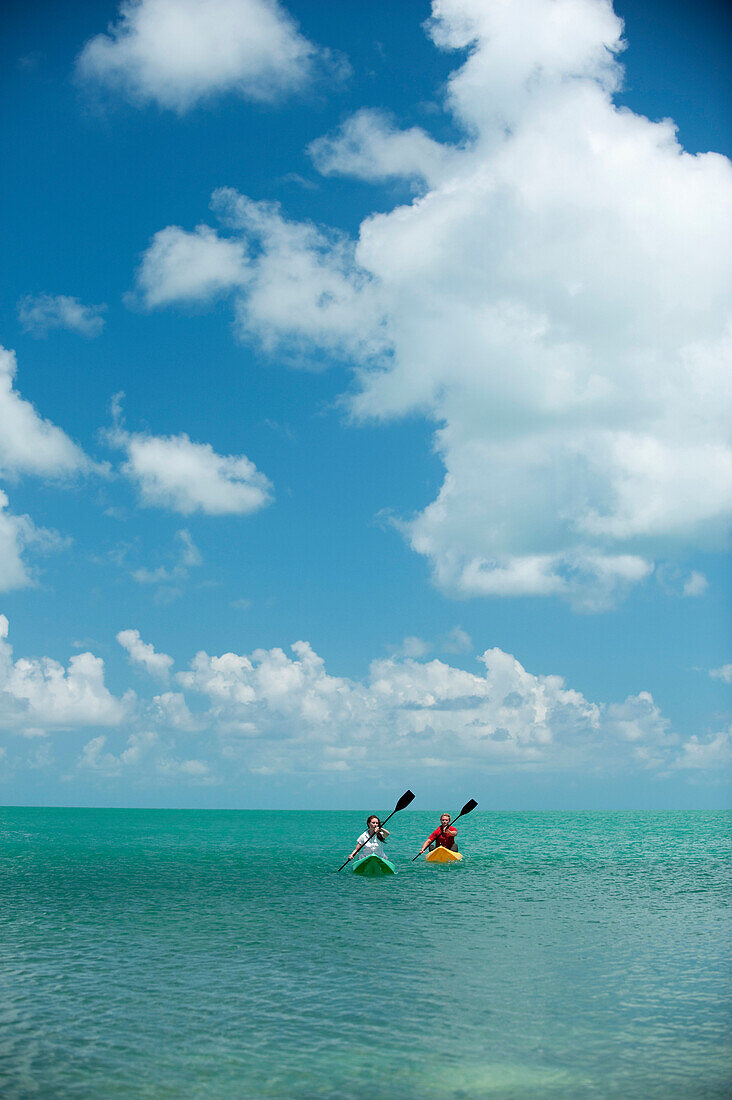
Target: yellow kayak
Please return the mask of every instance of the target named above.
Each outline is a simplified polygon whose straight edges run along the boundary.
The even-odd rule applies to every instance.
[[[444,863],[461,861],[463,857],[461,853],[453,851],[442,846],[439,846],[426,854],[426,862],[440,863]]]

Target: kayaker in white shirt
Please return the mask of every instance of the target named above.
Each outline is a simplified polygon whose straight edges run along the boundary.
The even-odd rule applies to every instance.
[[[383,859],[387,858],[382,845],[387,839],[389,835],[389,831],[381,827],[380,819],[375,815],[370,815],[367,819],[367,830],[358,838],[356,846],[348,858],[350,862],[358,852],[360,859],[372,855],[377,855]]]

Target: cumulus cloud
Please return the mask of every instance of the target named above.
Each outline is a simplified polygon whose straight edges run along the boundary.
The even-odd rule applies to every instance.
[[[127,770],[137,768],[145,762],[158,740],[157,733],[149,731],[131,734],[127,740],[125,748],[117,755],[105,749],[108,739],[104,734],[95,737],[85,744],[77,761],[77,766],[83,769],[88,769],[104,777],[118,777]]]
[[[40,416],[31,403],[23,399],[12,386],[18,369],[14,351],[0,347],[0,475],[25,474],[63,476],[87,469],[91,466],[83,452],[62,430]]]
[[[7,511],[8,496],[0,489],[0,591],[9,591],[29,585],[31,581],[31,576],[22,557],[22,552],[29,535],[34,529],[28,516],[15,516]]]
[[[96,337],[103,331],[106,305],[85,305],[73,296],[42,294],[35,296],[27,296],[20,301],[18,309],[19,319],[24,330],[36,337],[45,337],[49,330],[57,328],[66,329],[87,337]]]
[[[645,773],[662,779],[682,769],[713,778],[730,763],[730,732],[681,739],[648,691],[615,703],[597,703],[567,685],[560,675],[530,672],[512,655],[496,647],[485,650],[469,670],[441,660],[399,656],[375,660],[363,681],[333,675],[307,641],[247,653],[197,654],[176,678],[176,688],[144,699],[130,692],[118,699],[105,688],[103,662],[89,652],[73,657],[66,668],[50,657],[14,659],[7,640],[8,620],[0,615],[0,725],[29,737],[41,737],[55,730],[100,727],[82,749],[77,765],[109,778],[127,776],[134,782],[187,780],[206,784],[289,772],[382,774],[385,767],[459,766],[477,775],[521,770],[568,773],[576,776]],[[162,656],[150,646],[143,649],[138,660],[163,672]],[[139,633],[129,630],[125,648],[138,651]]]
[[[0,591],[8,591],[33,584],[33,575],[23,557],[24,550],[29,546],[41,552],[49,552],[68,546],[68,541],[53,530],[36,526],[28,515],[15,515],[6,510],[9,502],[6,492],[0,489]]]
[[[153,645],[143,642],[138,630],[129,629],[118,632],[115,639],[127,652],[132,663],[142,665],[149,674],[163,680],[167,680],[173,663],[173,658],[164,653],[156,651]]]
[[[151,0],[126,0],[121,4],[118,21],[86,43],[76,63],[79,77],[121,92],[138,105],[150,102],[183,113],[198,102],[218,94],[236,92],[251,100],[268,102],[304,89],[311,81],[318,66],[329,60],[326,52],[318,49],[300,33],[293,19],[276,0]]]
[[[263,704],[263,710],[280,720],[292,719],[315,725],[337,713],[344,718],[355,714],[356,700],[360,693],[347,680],[327,675],[323,661],[305,641],[293,644],[294,659],[288,657],[282,649],[256,650],[249,656],[228,653],[218,657],[210,657],[204,652],[199,652],[191,663],[190,670],[177,675],[179,682],[185,690],[200,692],[208,697],[225,727],[251,731],[255,715],[244,714],[251,704]]]
[[[221,781],[215,776],[210,774],[210,767],[205,761],[193,758],[181,759],[169,754],[169,747],[164,747],[162,753],[156,750],[160,749],[158,736],[155,732],[148,731],[141,733],[133,733],[127,740],[125,748],[116,755],[107,749],[108,738],[103,734],[92,738],[83,748],[76,762],[78,769],[90,771],[103,778],[115,778],[136,773],[141,774],[147,783],[152,779],[167,781],[184,781],[193,785],[209,785]]]
[[[199,759],[190,758],[181,760],[173,757],[164,757],[157,762],[157,771],[161,776],[171,779],[178,779],[182,778],[206,784],[219,781],[215,777],[210,775],[210,768],[207,762]]]
[[[732,764],[732,729],[726,729],[706,738],[693,735],[684,745],[681,753],[672,766],[676,769],[715,772],[727,772]]]
[[[421,181],[423,190],[410,202],[364,219],[355,241],[320,227],[288,221],[279,209],[224,189],[214,196],[221,240],[238,241],[249,255],[247,277],[232,289],[238,334],[282,355],[295,348],[302,359],[336,355],[353,365],[356,383],[348,398],[352,418],[384,420],[420,413],[435,422],[435,449],[446,470],[439,494],[425,509],[397,523],[410,545],[429,560],[436,584],[455,596],[559,596],[582,610],[601,611],[624,597],[681,547],[721,545],[732,508],[732,453],[727,436],[731,382],[730,282],[732,170],[725,156],[684,152],[671,120],[651,121],[613,103],[621,81],[622,23],[604,0],[434,0],[429,32],[438,49],[469,51],[447,82],[446,106],[463,140],[442,148],[420,130],[405,130],[376,112],[362,112],[310,148],[315,161],[327,174],[348,173],[374,181],[401,175]],[[686,595],[700,594],[702,581],[689,579]]]
[[[137,485],[141,501],[146,506],[166,508],[187,515],[198,511],[209,515],[250,514],[266,506],[272,500],[272,486],[266,476],[244,455],[218,455],[209,444],[195,443],[184,433],[174,436],[156,436],[146,433],[131,433],[117,426],[106,434],[108,442],[126,452],[127,460],[122,466],[122,472]]]
[[[459,759],[464,767],[492,770],[518,766],[555,770],[582,768],[603,772],[626,768],[659,769],[676,757],[678,740],[648,692],[609,706],[590,702],[556,676],[531,674],[512,656],[495,647],[480,655],[483,672],[469,672],[438,660],[424,661],[404,656],[374,661],[366,683],[329,675],[321,659],[305,641],[294,644],[290,657],[282,649],[258,650],[249,655],[199,653],[178,679],[183,691],[207,697],[210,710],[202,720],[213,725],[222,741],[222,753],[228,760],[246,759],[248,769],[265,774],[280,770],[349,770],[354,764],[367,771],[371,762],[401,764],[428,759],[438,762]]]
[[[110,693],[104,681],[104,661],[88,651],[72,656],[67,667],[50,657],[13,659],[12,649],[8,641],[9,626],[7,617],[0,614],[0,723],[20,732],[26,729],[41,730],[87,726],[118,726],[126,717],[133,698],[131,694],[120,700]]]
[[[149,306],[207,300],[213,293],[234,292],[235,329],[240,339],[254,339],[267,350],[286,354],[301,365],[315,346],[335,357],[356,357],[373,362],[386,351],[380,308],[371,279],[354,265],[355,244],[339,232],[285,219],[277,203],[257,202],[229,188],[215,190],[210,204],[224,227],[218,231],[198,227],[193,234],[172,226],[156,234],[138,269],[133,296]],[[200,264],[192,261],[185,266],[178,256],[197,257],[203,240],[205,253]],[[170,251],[171,263],[160,261],[160,255]]]
[[[711,678],[719,680],[727,684],[732,684],[732,663],[728,663],[714,669],[711,669],[709,674]]]
[[[371,181],[405,178],[432,182],[444,174],[450,151],[417,127],[400,131],[383,112],[365,109],[348,118],[336,134],[319,137],[308,146],[308,152],[319,172],[324,175],[347,175]]]
[[[242,242],[219,237],[214,230],[206,226],[198,226],[192,233],[175,226],[170,226],[156,233],[144,256],[136,278],[137,295],[129,297],[132,303],[136,299],[149,309],[175,302],[206,301],[243,283],[246,276],[246,251]]]
[[[197,729],[197,721],[191,712],[182,693],[168,691],[154,697],[152,704],[152,711],[157,721],[168,728],[185,731]]]

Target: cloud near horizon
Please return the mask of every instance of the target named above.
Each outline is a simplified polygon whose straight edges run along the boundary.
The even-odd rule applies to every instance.
[[[28,738],[55,730],[106,726],[110,732],[87,741],[77,765],[106,777],[122,775],[144,784],[151,775],[190,779],[193,783],[231,782],[249,776],[344,773],[382,774],[385,766],[453,767],[456,759],[476,775],[521,770],[581,775],[650,774],[661,780],[681,769],[691,769],[715,782],[731,760],[732,734],[727,729],[681,741],[648,692],[642,691],[618,703],[596,704],[566,685],[560,676],[532,674],[514,656],[494,647],[477,656],[478,671],[468,671],[443,661],[394,656],[374,661],[363,682],[331,675],[307,641],[293,644],[290,656],[280,647],[212,656],[201,650],[175,678],[178,689],[143,698],[129,690],[119,699],[105,686],[103,661],[89,651],[72,657],[67,668],[51,658],[13,659],[6,616],[0,616],[0,725]],[[154,675],[171,673],[173,659],[141,641],[138,630],[125,630],[117,640]],[[186,754],[198,763],[187,766],[180,754]]]
[[[459,144],[439,144],[420,129],[403,130],[382,112],[364,110],[309,147],[319,170],[375,182],[402,176],[419,189],[412,201],[364,218],[356,240],[324,227],[289,221],[276,206],[221,188],[211,202],[223,225],[206,236],[221,252],[221,264],[201,265],[199,299],[229,287],[239,336],[298,362],[330,358],[351,365],[357,383],[346,402],[353,420],[385,421],[418,413],[435,423],[434,446],[445,468],[444,482],[432,504],[395,524],[413,549],[429,561],[435,583],[448,595],[465,596],[558,596],[582,611],[604,611],[648,579],[657,565],[690,548],[721,547],[732,510],[732,454],[727,433],[732,385],[730,290],[732,167],[723,155],[685,153],[671,120],[652,121],[612,102],[621,82],[622,23],[605,0],[530,0],[530,4],[492,0],[434,0],[428,32],[437,49],[469,51],[447,82],[446,107],[463,136]],[[170,277],[139,281],[149,302],[174,300]],[[704,596],[703,578],[687,584],[686,595]],[[195,296],[196,272],[188,270],[186,301]],[[154,271],[155,242],[140,269]],[[230,270],[231,249],[247,259]]]
[[[152,102],[181,114],[212,96],[233,92],[256,102],[271,102],[304,90],[313,81],[319,69],[339,68],[330,55],[303,36],[286,10],[274,0],[133,0],[123,0],[117,22],[85,43],[77,61],[76,74],[84,81],[118,91],[137,104]]]
[[[0,727],[28,736],[37,736],[53,729],[72,729],[82,726],[119,726],[128,715],[134,694],[129,692],[122,698],[115,698],[104,683],[104,661],[88,651],[72,656],[67,668],[52,658],[20,658],[13,660],[12,649],[8,641],[9,625],[7,617],[0,613]]]

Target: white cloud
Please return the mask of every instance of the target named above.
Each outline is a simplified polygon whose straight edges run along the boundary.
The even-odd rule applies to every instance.
[[[727,684],[732,684],[732,663],[728,663],[714,669],[711,669],[709,674],[711,678],[719,680]]]
[[[118,632],[116,639],[121,646],[127,651],[131,661],[142,665],[150,675],[167,681],[174,659],[167,654],[156,651],[153,645],[143,642],[138,630],[129,629]]]
[[[336,134],[321,137],[309,144],[308,151],[317,169],[324,175],[348,175],[372,181],[385,180],[393,178],[416,178],[430,182],[440,178],[444,173],[449,151],[417,127],[404,131],[396,129],[389,118],[379,111],[364,109],[350,117]]]
[[[688,597],[695,597],[703,595],[708,590],[708,582],[704,574],[693,570],[683,585],[683,596]]]
[[[681,769],[713,778],[730,760],[730,733],[681,740],[649,692],[642,691],[618,703],[595,703],[566,685],[561,676],[530,672],[513,656],[496,647],[482,652],[473,671],[442,661],[395,657],[374,661],[364,681],[332,675],[307,642],[296,642],[288,653],[279,648],[213,656],[201,651],[176,678],[178,689],[139,700],[131,691],[119,700],[105,687],[103,662],[88,652],[72,658],[67,669],[51,658],[14,658],[7,640],[8,620],[0,615],[0,725],[32,738],[54,730],[87,726],[108,727],[112,733],[97,733],[86,743],[77,764],[109,777],[130,776],[136,783],[181,778],[206,784],[288,772],[383,774],[384,768],[441,766],[445,760],[476,775],[522,769],[578,776],[649,773],[662,779]],[[128,639],[135,650],[140,637]]]
[[[105,754],[103,750],[107,740],[103,734],[91,739],[84,747],[79,762],[81,766],[104,771],[108,774],[116,774],[119,766],[119,760],[110,754]]]
[[[28,516],[17,516],[7,512],[8,496],[0,489],[0,591],[8,591],[29,585],[32,581],[27,567],[22,558],[22,553],[28,534],[33,529]]]
[[[108,739],[105,735],[100,735],[90,740],[83,748],[77,763],[79,767],[89,769],[105,777],[118,777],[127,769],[136,768],[143,764],[158,740],[157,735],[152,731],[130,734],[125,748],[117,755],[105,750]]]
[[[153,730],[130,734],[124,748],[117,754],[107,750],[108,739],[104,734],[92,738],[83,748],[76,762],[79,769],[91,771],[104,778],[117,778],[121,776],[137,775],[144,782],[149,782],[153,777],[169,781],[182,780],[190,783],[209,785],[218,781],[205,761],[193,758],[180,759],[170,755],[170,745],[161,744],[158,736]]]
[[[521,766],[548,770],[587,769],[604,773],[624,768],[665,769],[677,754],[678,741],[650,695],[643,692],[621,704],[596,705],[565,685],[561,677],[528,673],[514,657],[494,647],[480,657],[483,673],[468,672],[435,659],[424,663],[413,658],[394,657],[373,662],[368,682],[363,683],[329,675],[323,662],[307,643],[299,642],[289,658],[282,649],[258,650],[248,656],[230,653],[217,657],[201,652],[178,678],[184,692],[197,692],[209,699],[210,709],[199,721],[218,733],[225,759],[245,761],[248,770],[265,774],[283,770],[347,770],[356,764],[361,770],[428,759],[461,761],[461,766],[490,770]]]
[[[61,328],[89,337],[97,337],[102,331],[105,323],[102,315],[106,309],[105,305],[85,305],[75,298],[63,295],[42,294],[35,296],[27,296],[21,300],[18,307],[19,319],[24,330],[35,337],[45,337],[50,329]]]
[[[152,709],[156,719],[165,726],[178,730],[192,730],[196,728],[197,724],[196,720],[189,709],[182,693],[174,692],[165,692],[154,697],[152,703]]]
[[[680,739],[671,732],[671,722],[663,716],[650,693],[643,691],[634,696],[630,696],[621,704],[610,704],[606,709],[606,721],[608,730],[622,743],[626,743],[630,748],[634,762],[642,766],[662,768]]]
[[[246,250],[242,242],[221,238],[210,227],[200,226],[192,233],[175,226],[170,226],[155,234],[136,275],[137,298],[149,309],[175,302],[198,301],[208,300],[243,283],[247,274]]]
[[[674,762],[673,767],[679,769],[703,770],[713,772],[727,771],[732,765],[732,728],[703,739],[694,735],[684,744],[682,752],[678,759]]]
[[[104,684],[104,662],[89,652],[72,656],[66,669],[59,663],[49,658],[37,659],[19,659],[3,689],[14,698],[27,701],[29,714],[40,724],[66,725],[77,724],[117,725],[124,714],[124,706],[109,693]]]
[[[9,628],[7,617],[0,614],[0,721],[19,732],[26,728],[74,728],[87,725],[117,726],[125,719],[133,698],[131,694],[120,700],[110,693],[104,682],[104,661],[88,651],[72,656],[67,668],[52,658],[19,658],[14,661],[11,648],[7,640]]]
[[[314,144],[315,161],[324,169],[380,180],[401,173],[425,181],[426,191],[410,203],[364,219],[357,240],[285,219],[278,209],[223,190],[213,200],[225,226],[221,238],[240,242],[250,256],[247,279],[234,290],[238,333],[274,350],[322,362],[323,352],[349,360],[358,384],[348,397],[353,418],[384,420],[419,413],[436,423],[435,448],[446,470],[438,498],[399,527],[414,549],[430,561],[436,584],[456,596],[560,596],[584,611],[606,609],[650,576],[656,564],[686,548],[720,546],[732,512],[732,453],[727,436],[731,393],[730,283],[732,172],[728,159],[713,153],[688,155],[679,144],[672,121],[653,122],[613,103],[620,80],[621,23],[605,0],[434,0],[430,33],[438,48],[469,51],[448,81],[446,104],[465,141],[443,148],[416,129],[402,132],[375,112],[361,112],[336,135]]]
[[[317,62],[327,60],[327,55],[307,40],[298,30],[293,20],[275,0],[127,0],[121,4],[118,22],[86,43],[78,59],[77,70],[81,78],[118,90],[137,103],[155,102],[161,107],[184,112],[199,101],[221,93],[236,92],[254,101],[271,101],[304,88],[313,77]]]
[[[158,773],[166,778],[175,779],[183,778],[208,784],[217,781],[216,777],[210,775],[209,765],[205,761],[198,759],[179,759],[166,757],[158,761],[157,766]]]
[[[90,463],[84,454],[61,429],[39,416],[32,404],[22,398],[12,385],[17,371],[17,360],[13,351],[0,347],[0,475],[28,474],[52,476],[63,476],[90,468]]]
[[[178,674],[178,681],[184,688],[206,694],[225,724],[232,723],[238,728],[242,713],[251,704],[260,704],[263,710],[280,719],[289,719],[316,725],[337,715],[344,717],[355,714],[356,699],[361,694],[347,680],[330,676],[325,671],[324,662],[306,642],[296,642],[292,648],[295,656],[292,660],[281,649],[255,650],[249,657],[228,653],[218,657],[210,657],[204,652],[199,652],[191,663],[191,670]],[[256,719],[247,716],[247,724]]]
[[[256,202],[227,187],[213,193],[211,206],[231,236],[226,237],[200,226],[193,234],[172,226],[157,233],[138,270],[134,295],[151,307],[175,302],[206,301],[214,292],[235,291],[236,331],[240,337],[255,339],[267,350],[285,350],[299,363],[316,345],[334,356],[355,356],[369,361],[383,354],[386,344],[381,328],[380,309],[368,276],[354,268],[354,243],[335,231],[324,231],[309,223],[296,223],[283,218],[277,203]]]
[[[250,514],[266,506],[272,500],[272,488],[269,481],[245,455],[221,456],[208,444],[195,443],[184,433],[174,436],[155,436],[144,433],[130,433],[117,426],[106,437],[111,444],[126,451],[127,460],[122,467],[123,473],[137,484],[142,504],[147,506],[167,508],[185,515],[199,511],[209,515]]]
[[[29,546],[41,552],[50,552],[67,546],[68,542],[54,530],[37,527],[28,515],[15,515],[5,510],[9,504],[7,494],[0,488],[0,591],[8,591],[34,584],[33,575],[23,558],[23,551]]]

